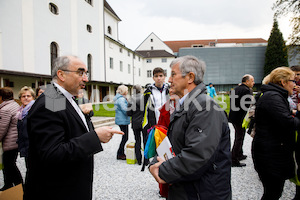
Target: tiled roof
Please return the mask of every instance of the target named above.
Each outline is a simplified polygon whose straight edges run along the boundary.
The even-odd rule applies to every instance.
[[[141,55],[146,58],[164,57],[175,57],[174,55],[164,50],[140,50],[142,51],[137,51],[135,52]]]
[[[121,20],[115,12],[107,2],[108,1],[104,0],[104,7],[106,8],[113,14],[121,21]]]
[[[209,46],[209,44],[213,42],[218,43],[235,43],[239,44],[244,43],[267,43],[267,40],[265,40],[261,38],[250,38],[248,39],[220,39],[198,40],[192,40],[174,41],[164,41],[164,43],[170,47],[173,51],[174,52],[178,52],[180,48],[188,47],[192,47],[192,45],[198,45]]]

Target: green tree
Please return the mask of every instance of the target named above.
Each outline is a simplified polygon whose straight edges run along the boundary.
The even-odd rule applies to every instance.
[[[298,0],[276,0],[276,3],[274,3],[273,8],[274,11],[275,9],[275,15],[274,13],[275,18],[282,16],[282,15],[285,16],[289,14],[293,15],[292,16],[290,20],[292,28],[292,32],[289,37],[288,39],[290,40],[290,45],[293,46],[300,45],[300,1]]]
[[[271,71],[277,67],[282,66],[288,66],[288,59],[287,48],[281,32],[278,27],[278,23],[276,19],[274,19],[273,27],[271,31],[271,34],[268,40],[268,44],[266,49],[265,56],[264,74],[266,75],[270,73]]]

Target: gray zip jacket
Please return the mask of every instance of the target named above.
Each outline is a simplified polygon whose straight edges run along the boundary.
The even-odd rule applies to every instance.
[[[231,199],[231,164],[230,141],[230,131],[225,113],[211,97],[207,96],[205,84],[201,83],[191,91],[178,110],[172,113],[168,133],[176,157],[168,160],[159,167],[159,176],[165,181],[170,184],[169,190],[168,199],[189,200],[195,199],[208,200],[224,200]],[[151,164],[155,163],[157,159],[154,159]]]

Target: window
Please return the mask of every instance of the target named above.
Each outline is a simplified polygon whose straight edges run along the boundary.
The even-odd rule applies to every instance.
[[[164,73],[167,78],[167,70],[164,70]]]
[[[58,15],[59,13],[58,12],[58,8],[55,4],[51,3],[49,3],[49,9],[53,14]]]
[[[92,0],[84,0],[91,5],[92,5]]]
[[[123,63],[124,62],[120,61],[120,70],[122,73],[123,69]]]
[[[113,69],[113,58],[110,57],[110,69]]]
[[[167,62],[167,59],[166,58],[162,58],[162,62],[165,63]]]
[[[151,63],[152,61],[152,59],[148,59],[147,58],[146,63]]]
[[[139,62],[140,61],[140,57],[138,57]]]
[[[130,51],[128,51],[128,56],[130,56]]]
[[[141,69],[139,67],[139,76],[141,76]]]
[[[131,67],[129,63],[128,65],[128,74],[132,73],[131,72]]]
[[[123,51],[123,50],[120,46],[120,53],[124,52]]]
[[[193,48],[203,47],[203,45],[201,44],[193,44],[192,47]]]
[[[50,55],[51,69],[51,73],[52,73],[54,61],[58,56],[58,47],[57,43],[53,42],[50,44]]]
[[[153,46],[151,46],[151,50],[153,50]]]
[[[88,32],[92,33],[92,29],[91,25],[87,24],[87,26],[86,27]]]
[[[152,77],[152,70],[147,70],[147,77]]]
[[[153,42],[153,39],[150,39],[151,42]]]
[[[93,55],[89,54],[87,56],[87,64],[89,75],[88,79],[89,78],[90,80],[92,76],[91,77],[92,69],[92,56]]]
[[[135,59],[135,54],[133,54],[133,59]]]
[[[108,26],[107,30],[109,34],[112,34],[112,31],[110,26]]]

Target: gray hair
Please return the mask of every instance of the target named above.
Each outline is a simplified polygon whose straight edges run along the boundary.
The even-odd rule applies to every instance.
[[[124,85],[120,85],[120,87],[119,85],[116,92],[122,95],[124,95],[127,91],[128,93],[128,87]]]
[[[137,94],[141,93],[142,87],[141,86],[137,84],[138,85],[134,85],[133,87],[133,91],[134,89],[136,94]]]
[[[204,61],[200,60],[194,56],[188,55],[187,56],[179,57],[173,60],[170,65],[171,68],[175,65],[179,63],[179,70],[181,71],[182,75],[182,77],[185,77],[189,72],[193,72],[195,74],[195,78],[194,83],[197,85],[204,81],[203,80],[203,79],[206,68],[206,65]]]
[[[53,64],[52,75],[52,80],[56,80],[57,78],[57,71],[60,70],[64,70],[68,69],[70,62],[70,58],[67,56],[60,56],[62,57],[58,57],[54,60]]]

